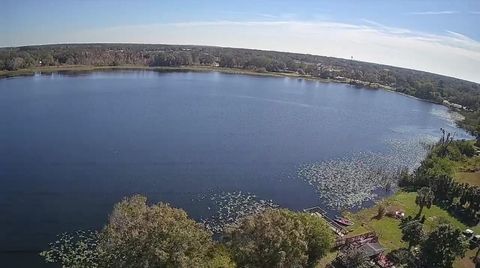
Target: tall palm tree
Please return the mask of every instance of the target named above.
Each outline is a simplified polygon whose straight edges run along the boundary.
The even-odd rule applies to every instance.
[[[421,214],[422,212],[424,207],[430,208],[433,203],[435,197],[433,192],[430,187],[422,187],[421,189],[417,191],[417,196],[415,200],[415,202],[420,208],[420,209],[417,215],[417,219]]]

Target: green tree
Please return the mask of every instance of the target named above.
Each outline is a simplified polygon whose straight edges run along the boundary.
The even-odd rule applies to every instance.
[[[237,66],[237,61],[235,57],[231,55],[227,54],[226,55],[222,55],[220,58],[219,65],[220,67],[224,67],[233,68]]]
[[[5,68],[10,71],[14,71],[19,69],[24,68],[24,59],[20,57],[13,57],[15,58],[8,59],[5,64]]]
[[[467,249],[467,244],[460,230],[455,228],[448,224],[442,224],[437,227],[422,244],[421,248],[420,259],[425,267],[430,267],[447,268],[451,267],[456,257],[463,257]]]
[[[424,207],[430,208],[433,203],[434,199],[434,194],[430,187],[422,187],[421,189],[417,191],[417,195],[415,201],[415,202],[420,208],[418,213],[417,216],[418,217],[420,216],[422,212]]]
[[[227,231],[227,237],[228,241],[227,244],[231,251],[234,259],[239,267],[295,267],[313,265],[319,259],[326,254],[332,243],[332,234],[325,222],[321,219],[306,213],[296,213],[283,209],[269,209],[262,213],[248,217],[241,221],[239,225]]]
[[[107,268],[116,267],[205,267],[214,268],[221,267],[225,268],[235,267],[226,248],[219,244],[214,243],[209,232],[201,225],[188,218],[187,214],[183,210],[174,208],[162,203],[149,206],[145,197],[137,195],[123,200],[115,206],[108,223],[100,233],[87,233],[81,232],[61,235],[57,241],[51,244],[49,249],[41,253],[46,262],[59,263],[63,267],[80,268],[103,267]]]
[[[408,248],[409,250],[414,246],[419,244],[424,240],[425,236],[425,232],[423,228],[423,226],[421,222],[417,220],[411,220],[413,221],[406,222],[402,227],[402,240],[406,241],[408,244]]]
[[[201,225],[190,219],[184,211],[162,203],[150,206],[147,205],[145,197],[137,195],[123,200],[115,206],[108,223],[101,233],[98,247],[102,255],[102,266],[109,267],[206,267],[208,262],[208,255],[214,246],[210,233],[204,229]]]
[[[295,215],[305,228],[305,231],[307,246],[308,264],[311,265],[326,255],[327,251],[332,247],[333,241],[333,237],[329,227],[324,220],[318,218],[307,213],[295,213]]]
[[[377,210],[377,219],[382,219],[383,217],[386,213],[386,206],[383,204],[379,204]]]

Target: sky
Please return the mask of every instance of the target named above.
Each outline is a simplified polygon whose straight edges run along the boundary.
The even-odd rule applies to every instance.
[[[348,1],[344,0],[316,1],[301,0],[293,1],[250,0],[232,1],[106,0],[0,0],[0,47],[41,44],[107,42],[207,45],[261,49],[304,53],[345,58],[391,65],[427,71],[474,81],[480,83],[480,0],[467,1],[421,0],[378,0]]]

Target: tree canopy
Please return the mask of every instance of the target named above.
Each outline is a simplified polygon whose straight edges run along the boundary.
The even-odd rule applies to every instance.
[[[126,199],[115,205],[108,223],[100,234],[99,249],[103,256],[102,260],[105,267],[204,267],[208,261],[208,252],[214,248],[210,233],[199,224],[189,218],[185,212],[162,203],[150,206],[147,205],[145,197],[137,195]]]
[[[423,187],[417,191],[417,195],[415,201],[415,202],[420,208],[418,214],[418,216],[421,215],[422,211],[425,206],[428,208],[430,208],[433,203],[434,199],[434,194],[430,187]]]
[[[239,225],[231,229],[227,233],[228,240],[227,245],[232,251],[233,257],[237,264],[242,267],[299,267],[313,264],[320,258],[325,255],[332,242],[332,236],[330,231],[324,221],[308,214],[300,213],[296,213],[283,209],[271,209],[259,214],[245,218]]]
[[[333,236],[325,221],[309,214],[293,212],[285,209],[270,209],[243,219],[240,224],[234,225],[223,235],[225,239],[218,241],[212,240],[212,234],[201,225],[188,217],[186,212],[163,203],[148,205],[146,197],[135,195],[116,204],[105,227],[100,232],[77,232],[73,234],[62,234],[57,241],[51,244],[49,249],[41,253],[47,262],[58,263],[65,267],[77,268],[90,267],[108,268],[137,267],[208,267],[212,268],[247,267],[304,267],[313,265],[331,248]]]
[[[467,244],[462,235],[461,231],[447,224],[441,224],[433,232],[429,234],[428,238],[422,243],[420,257],[420,261],[424,267],[430,267],[447,268],[451,267],[456,257],[463,257],[467,248]]]
[[[421,243],[425,237],[425,232],[423,228],[423,224],[419,221],[417,220],[413,220],[407,222],[403,224],[402,229],[402,240],[406,241],[409,244],[408,249],[411,249],[412,247],[417,245]]]
[[[149,206],[145,197],[137,195],[126,199],[116,204],[106,226],[98,234],[84,235],[62,235],[59,240],[51,244],[51,248],[41,254],[47,262],[61,263],[63,267],[73,267],[77,268],[84,267],[177,267],[234,267],[227,251],[213,241],[210,233],[200,224],[189,218],[183,210],[170,207],[169,205],[161,203]]]

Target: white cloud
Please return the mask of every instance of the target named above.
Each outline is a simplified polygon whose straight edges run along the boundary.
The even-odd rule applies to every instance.
[[[313,54],[345,58],[353,57],[357,60],[386,64],[427,71],[479,82],[478,70],[480,70],[480,43],[462,34],[450,31],[446,31],[444,35],[438,35],[412,31],[407,29],[389,27],[373,21],[364,20],[364,24],[358,25],[325,21],[311,22],[284,20],[280,21],[209,21],[157,24],[116,27],[53,35],[43,34],[37,38],[42,43],[95,42],[122,42],[209,45],[284,51]],[[32,36],[26,35],[14,35],[18,39],[10,41],[16,45],[26,43]]]
[[[449,10],[445,10],[441,11],[427,11],[411,12],[405,13],[408,15],[446,15],[457,14],[461,13],[459,11]]]

